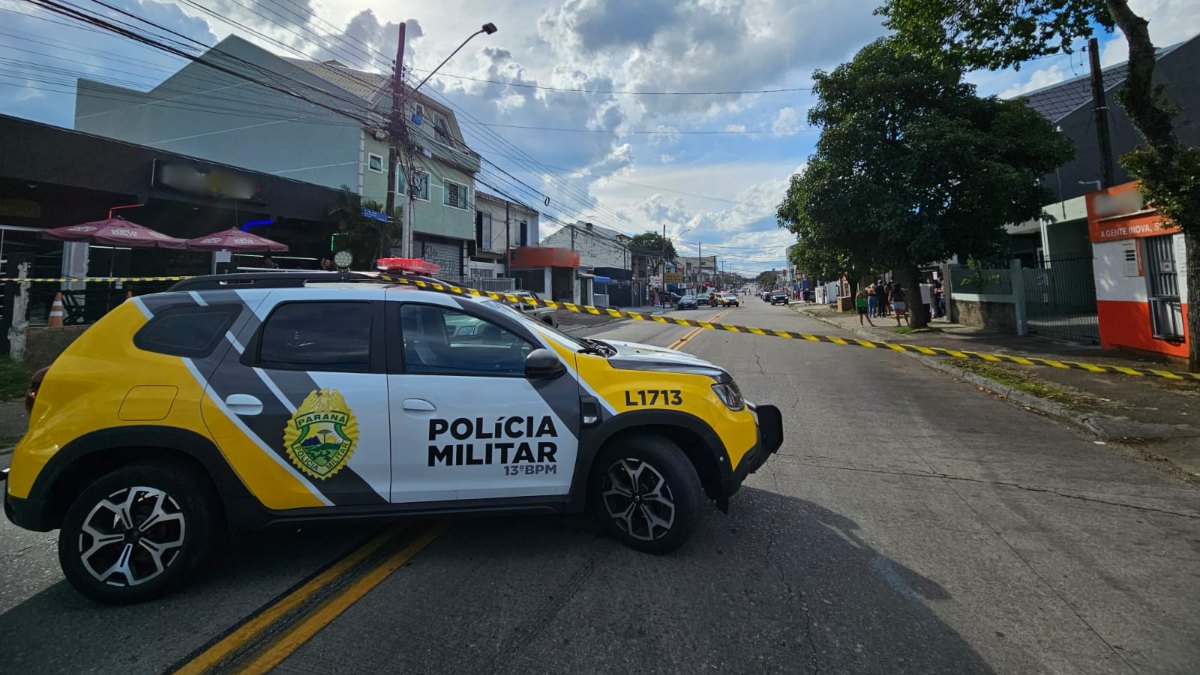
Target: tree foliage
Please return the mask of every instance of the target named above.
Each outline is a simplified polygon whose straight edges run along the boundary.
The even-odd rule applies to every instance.
[[[642,256],[650,261],[649,269],[655,269],[664,261],[674,260],[678,255],[670,239],[666,239],[659,233],[651,231],[639,234],[632,237],[628,245],[630,252],[635,255]]]
[[[779,275],[773,271],[765,271],[758,274],[755,279],[756,284],[761,288],[771,290],[778,289],[779,280]]]
[[[896,49],[891,39],[883,38],[862,49],[853,60],[828,73],[814,73],[814,92],[819,100],[809,113],[810,123],[823,129],[815,151],[802,175],[793,178],[786,197],[777,210],[780,223],[797,234],[803,249],[819,260],[841,260],[853,277],[875,270],[895,270],[914,295],[918,290],[917,267],[956,255],[993,256],[1007,244],[1004,225],[1037,217],[1050,196],[1037,179],[1071,157],[1070,144],[1023,102],[978,97],[960,68]]]
[[[1119,27],[1129,46],[1129,60],[1125,83],[1116,97],[1148,145],[1123,156],[1122,165],[1141,182],[1141,190],[1158,211],[1180,226],[1185,236],[1188,259],[1187,282],[1190,297],[1200,297],[1200,192],[1200,149],[1183,146],[1176,137],[1172,116],[1161,87],[1154,86],[1156,55],[1147,20],[1133,11],[1127,0],[887,0],[876,12],[886,17],[885,25],[896,31],[898,43],[929,58],[976,68],[1018,67],[1021,62],[1039,56],[1071,51],[1073,41],[1093,36],[1096,25],[1108,31]],[[1200,373],[1200,312],[1188,312],[1189,367]]]
[[[389,224],[370,219],[362,215],[363,207],[381,212],[384,207],[376,202],[363,200],[361,196],[350,191],[348,187],[343,186],[335,207],[338,235],[335,239],[335,246],[339,249],[349,250],[353,257],[353,269],[368,270],[373,269],[375,260],[380,257],[386,257],[395,241],[401,237],[402,227],[399,215],[401,209],[397,206],[397,215]]]

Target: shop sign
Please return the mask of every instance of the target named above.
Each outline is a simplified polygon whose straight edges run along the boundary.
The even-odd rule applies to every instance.
[[[176,162],[162,162],[155,159],[152,180],[153,185],[171,188],[195,196],[230,199],[246,201],[262,201],[261,188],[245,175],[218,168],[195,164]]]
[[[1131,182],[1086,195],[1090,240],[1095,243],[1156,236],[1178,232],[1179,228],[1165,219],[1151,206],[1145,204],[1137,182]]]

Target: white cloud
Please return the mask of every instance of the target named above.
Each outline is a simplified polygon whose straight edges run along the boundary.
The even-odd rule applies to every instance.
[[[1035,70],[1026,81],[1014,85],[999,94],[1000,98],[1013,98],[1057,83],[1073,77],[1071,73],[1065,72],[1061,65],[1056,63],[1048,67]]]
[[[776,137],[791,136],[799,132],[803,127],[801,115],[795,108],[789,106],[780,109],[776,117],[772,126],[772,131]]]

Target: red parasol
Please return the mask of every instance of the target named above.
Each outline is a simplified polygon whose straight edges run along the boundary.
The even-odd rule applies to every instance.
[[[135,248],[151,248],[184,249],[187,244],[185,240],[169,236],[143,226],[118,218],[111,218],[44,230],[42,234],[43,238],[62,241],[86,241],[94,243]]]
[[[235,228],[230,229],[191,239],[186,242],[187,248],[197,250],[244,252],[285,252],[289,250],[287,245]]]

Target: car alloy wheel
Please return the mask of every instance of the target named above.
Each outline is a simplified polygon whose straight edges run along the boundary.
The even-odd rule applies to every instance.
[[[157,488],[137,486],[117,490],[95,504],[85,517],[78,536],[78,555],[85,570],[101,583],[112,586],[125,587],[137,586],[161,576],[178,557],[187,536],[186,520],[178,503],[167,493]]]
[[[608,515],[626,535],[642,541],[654,541],[669,533],[675,521],[675,501],[669,485],[663,475],[652,465],[634,458],[626,458],[613,463],[606,472],[601,494]]]

